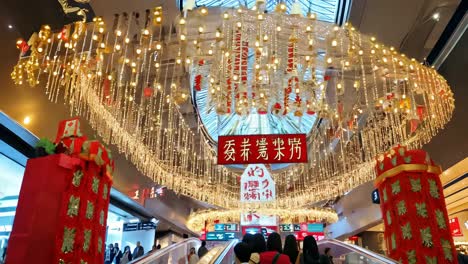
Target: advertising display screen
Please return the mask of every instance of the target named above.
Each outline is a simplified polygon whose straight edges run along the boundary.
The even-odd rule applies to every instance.
[[[322,223],[310,223],[308,224],[307,225],[307,231],[310,232],[324,232],[324,227]]]
[[[223,224],[215,224],[214,232],[215,231],[224,231],[225,229],[225,225]]]
[[[229,240],[237,238],[236,237],[236,233],[234,232],[207,232],[206,235],[206,240],[209,241],[225,241]]]
[[[236,224],[225,224],[224,229],[226,231],[238,231],[238,225]]]
[[[280,232],[293,232],[294,230],[294,225],[292,224],[280,224],[279,226]]]

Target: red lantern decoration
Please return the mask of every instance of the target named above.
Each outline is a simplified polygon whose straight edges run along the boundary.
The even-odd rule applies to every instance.
[[[143,91],[144,96],[147,98],[151,97],[153,94],[153,89],[150,87],[145,87]]]
[[[199,73],[199,75],[196,75],[195,78],[194,83],[194,87],[196,91],[201,91],[201,87],[202,77]]]

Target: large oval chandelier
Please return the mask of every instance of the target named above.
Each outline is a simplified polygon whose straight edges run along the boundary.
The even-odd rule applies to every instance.
[[[435,71],[380,43],[374,38],[360,34],[350,24],[342,27],[316,20],[314,13],[304,15],[296,3],[288,9],[284,3],[277,4],[274,12],[264,12],[264,1],[258,1],[254,8],[213,8],[188,6],[174,22],[168,34],[162,31],[163,11],[159,6],[142,18],[135,14],[116,15],[113,24],[107,25],[99,16],[91,23],[76,22],[57,33],[45,26],[27,42],[21,40],[16,44],[23,54],[11,76],[17,84],[28,83],[33,86],[43,81],[50,100],[57,102],[63,99],[70,107],[71,113],[85,116],[107,143],[114,144],[146,175],[155,181],[185,195],[226,208],[239,208],[239,174],[216,164],[215,137],[206,131],[215,129],[221,135],[244,133],[251,126],[266,127],[275,133],[307,132],[309,162],[273,172],[277,188],[277,201],[259,205],[274,208],[295,208],[340,195],[358,185],[374,178],[374,159],[398,143],[415,149],[428,142],[450,120],[454,107],[453,95],[445,79]],[[198,116],[196,129],[192,129],[194,116]],[[190,111],[192,103],[196,109],[196,115]],[[31,54],[23,56],[28,47]]]

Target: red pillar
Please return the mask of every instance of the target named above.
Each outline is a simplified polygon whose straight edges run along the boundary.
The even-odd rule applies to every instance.
[[[398,261],[411,264],[418,263],[438,264],[445,263],[457,263],[456,253],[449,225],[443,190],[439,177],[441,171],[440,167],[436,166],[424,150],[408,150],[404,147],[398,146],[389,152],[379,156],[376,167],[377,177],[375,181],[380,197],[381,209],[385,227],[384,233],[389,256]]]

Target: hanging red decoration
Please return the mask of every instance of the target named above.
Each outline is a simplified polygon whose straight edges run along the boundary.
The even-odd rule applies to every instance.
[[[103,97],[102,99],[104,104],[110,105],[111,103],[111,82],[108,78],[104,78],[103,80],[102,89],[103,93]]]
[[[201,91],[201,88],[202,76],[199,74],[195,76],[194,81],[194,87],[196,91]]]
[[[416,131],[418,127],[420,122],[419,119],[412,119],[408,122],[410,122],[410,132],[413,133]]]
[[[149,87],[145,87],[143,90],[143,93],[144,97],[148,98],[152,96],[153,94],[153,90],[154,92],[153,88],[152,88],[148,86]]]
[[[424,119],[425,111],[425,106],[418,105],[416,109],[416,111],[420,121],[422,121]]]

